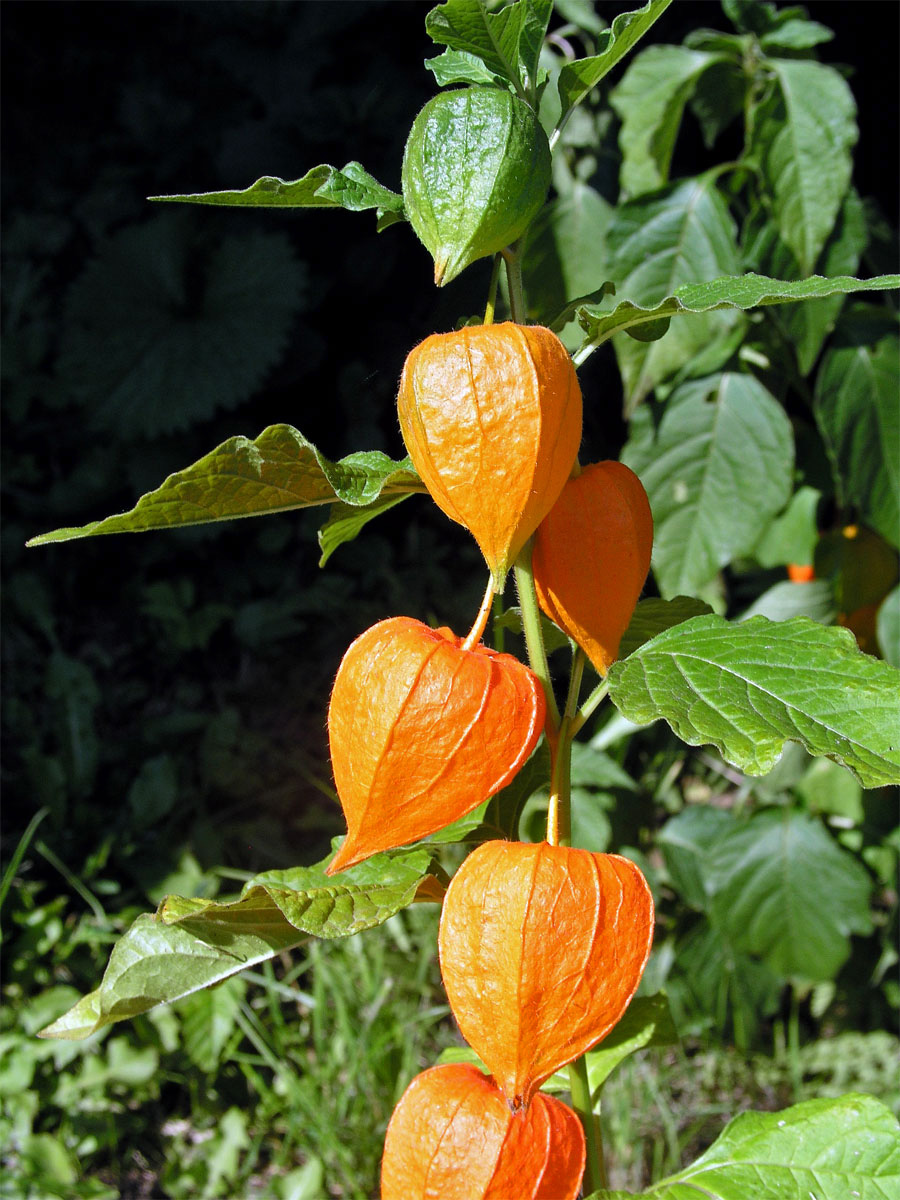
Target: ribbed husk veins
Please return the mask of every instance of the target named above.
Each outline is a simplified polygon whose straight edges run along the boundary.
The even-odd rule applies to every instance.
[[[434,259],[436,285],[446,284],[473,261],[499,251],[519,237],[544,203],[551,179],[551,159],[548,141],[532,108],[509,92],[498,88],[476,87],[441,93],[428,102],[415,119],[405,149],[402,170],[402,188],[405,212],[415,231]]]
[[[581,1124],[573,1111],[560,1101],[539,1092],[527,1109],[513,1113],[495,1083],[470,1064],[450,1064],[431,1068],[415,1078],[396,1107],[388,1127],[382,1163],[381,1200],[575,1200],[585,1166],[585,1142]]]
[[[567,351],[556,335],[544,327],[503,324],[465,327],[452,333],[431,335],[411,351],[404,366],[398,397],[399,420],[407,450],[435,502],[450,518],[470,530],[485,557],[499,592],[512,562],[558,498],[574,464],[582,433],[582,397],[575,370]]]
[[[650,951],[653,932],[653,900],[645,879],[636,865],[623,857],[555,846],[494,841],[482,844],[466,859],[452,880],[444,899],[439,938],[441,970],[451,1009],[462,1033],[514,1107],[527,1104],[540,1084],[558,1069],[576,1059],[606,1035],[622,1016],[638,985]]]
[[[433,629],[411,618],[398,617],[379,622],[350,644],[338,671],[329,704],[328,733],[335,784],[348,826],[348,835],[328,870],[329,875],[384,850],[414,842],[459,819],[510,782],[535,747],[544,725],[545,703],[542,687],[534,674],[515,658],[479,645],[468,651],[448,628]]]
[[[568,480],[556,502],[539,527],[534,542],[532,566],[539,604],[544,612],[584,650],[598,672],[604,676],[618,655],[620,641],[629,623],[649,571],[653,536],[653,523],[649,501],[640,480],[627,466],[613,460],[585,466],[579,475]]]

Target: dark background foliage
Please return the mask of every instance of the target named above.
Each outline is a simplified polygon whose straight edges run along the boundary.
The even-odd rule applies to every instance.
[[[147,195],[247,186],[264,173],[295,179],[315,165],[358,159],[383,184],[398,190],[404,141],[416,111],[436,89],[421,61],[436,52],[423,30],[430,3],[417,0],[191,3],[8,3],[3,28],[3,760],[5,859],[37,809],[49,810],[19,873],[14,953],[4,956],[5,983],[21,993],[53,981],[54,938],[28,916],[51,899],[68,922],[96,905],[126,921],[166,892],[212,889],[211,867],[251,872],[318,860],[343,824],[330,792],[324,716],[330,682],[349,640],[380,617],[403,613],[465,629],[480,599],[484,568],[468,537],[417,496],[380,518],[320,570],[315,533],[325,514],[313,511],[197,529],[100,538],[26,551],[29,536],[128,509],[137,497],[229,437],[287,421],[333,458],[362,448],[403,455],[393,404],[404,355],[421,338],[483,308],[490,265],[478,262],[443,292],[433,289],[430,259],[405,224],[375,235],[373,214],[156,207]],[[805,6],[837,36],[820,50],[825,62],[849,64],[861,124],[854,182],[893,219],[898,198],[896,78],[898,6],[874,1]],[[595,354],[584,370],[587,455],[618,455],[623,439],[612,352]],[[727,27],[719,5],[678,0],[657,23],[650,40],[676,43],[697,26]],[[72,942],[65,950],[66,979],[84,991],[95,985],[106,947]],[[672,177],[702,168],[705,154],[698,127],[689,120],[678,143]],[[607,20],[633,5],[599,5]]]

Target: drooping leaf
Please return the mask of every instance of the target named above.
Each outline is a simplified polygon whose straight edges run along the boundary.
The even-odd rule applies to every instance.
[[[663,993],[648,997],[638,996],[634,998],[618,1023],[596,1048],[585,1054],[590,1091],[596,1105],[602,1086],[618,1065],[633,1053],[643,1048],[675,1044],[678,1040],[667,998]],[[570,1083],[567,1069],[554,1073],[542,1086],[542,1090],[553,1093],[570,1091]]]
[[[619,13],[613,20],[610,28],[598,33],[598,53],[589,57],[567,62],[560,72],[557,85],[560,99],[562,118],[586,96],[592,89],[633,48],[670,4],[672,0],[648,0],[642,7],[631,12]]]
[[[796,301],[845,295],[857,292],[900,289],[900,275],[886,275],[867,280],[843,276],[831,278],[816,276],[801,280],[782,280],[749,273],[744,275],[714,279],[705,283],[689,283],[676,288],[673,294],[657,303],[642,305],[629,300],[621,301],[611,309],[593,305],[581,306],[577,315],[587,336],[584,345],[600,345],[616,333],[644,322],[656,322],[679,314],[702,313],[725,309],[747,310],[762,306],[790,304]]]
[[[433,883],[431,854],[422,849],[386,853],[344,873],[338,881],[323,872],[331,858],[313,867],[263,873],[246,884],[238,901],[223,902],[167,896],[155,914],[142,914],[115,945],[100,987],[77,1002],[74,1007],[45,1029],[39,1036],[78,1041],[107,1025],[206,988],[297,945],[310,936],[340,938],[380,924],[413,901],[421,888],[426,894]]]
[[[132,510],[75,528],[64,528],[32,538],[28,544],[34,546],[82,537],[193,525],[240,517],[266,514],[337,501],[361,509],[384,498],[425,490],[409,459],[394,462],[381,452],[357,452],[335,462],[328,459],[290,425],[276,425],[268,428],[253,441],[244,437],[232,437],[191,466],[168,477],[159,488],[142,496]]]
[[[482,62],[490,74],[508,82],[522,95],[536,84],[540,50],[552,10],[552,0],[522,0],[518,3],[506,5],[495,12],[489,12],[481,0],[446,0],[427,14],[425,21],[426,32],[434,42],[471,55]]]
[[[632,438],[623,450],[622,460],[638,474],[649,496],[654,520],[653,568],[663,597],[696,592],[734,558],[751,551],[771,518],[785,506],[790,494],[793,454],[792,428],[783,408],[753,376],[728,373],[683,385],[670,398],[657,431],[646,416],[632,423]]]
[[[302,178],[290,181],[265,175],[245,189],[148,197],[150,200],[224,206],[291,208],[343,208],[353,212],[375,208],[380,215],[395,214],[395,219],[402,219],[403,209],[402,197],[379,183],[358,162],[352,161],[340,169],[324,164],[311,168]]]
[[[883,655],[886,660],[896,667],[900,667],[900,586],[893,589],[881,604],[877,616],[877,639]]]
[[[97,256],[73,284],[67,296],[58,371],[67,393],[84,404],[90,427],[127,439],[157,436],[184,429],[249,399],[285,351],[292,325],[306,300],[306,269],[283,234],[256,231],[207,242],[196,227],[193,213],[165,212],[140,225],[124,228],[101,245]]]
[[[710,919],[737,949],[763,959],[773,971],[789,978],[810,982],[833,979],[850,954],[850,935],[871,933],[872,923],[869,902],[872,887],[869,875],[856,859],[836,844],[818,819],[790,807],[757,812],[746,823],[734,823],[709,847],[705,870],[710,894]]]
[[[670,163],[685,106],[702,75],[714,65],[729,62],[723,55],[676,45],[654,45],[641,52],[629,66],[620,83],[610,95],[610,102],[622,122],[619,139],[622,156],[620,180],[623,191],[632,198],[660,187],[668,181]]]
[[[338,502],[331,505],[328,519],[318,532],[318,540],[321,552],[318,566],[324,567],[332,555],[339,546],[355,539],[365,525],[378,516],[392,508],[413,492],[394,495],[383,495],[363,507],[354,506]]]
[[[737,275],[739,264],[734,223],[711,174],[687,180],[617,207],[607,233],[610,256],[610,275],[622,300],[649,310],[676,294],[681,285]],[[626,393],[629,412],[657,385],[684,367],[702,351],[723,340],[743,319],[738,311],[714,312],[712,304],[688,322],[680,322],[659,340],[648,344],[625,338],[614,343]],[[656,320],[669,314],[662,312],[646,319]],[[618,328],[639,323],[630,319]]]
[[[740,616],[741,621],[760,615],[774,621],[785,621],[798,616],[805,616],[823,625],[831,624],[837,614],[833,587],[827,582],[819,579],[800,583],[783,580],[773,585],[758,597]]]
[[[732,1120],[711,1147],[690,1166],[639,1194],[647,1200],[738,1200],[810,1200],[845,1200],[856,1195],[864,1200],[892,1200],[900,1186],[900,1131],[896,1118],[881,1101],[860,1093],[840,1097],[806,1101],[776,1113],[745,1112]],[[631,1193],[605,1191],[586,1200],[634,1200]]]
[[[670,599],[650,598],[639,601],[619,647],[619,658],[624,659],[640,646],[665,630],[695,616],[706,614],[712,611],[704,601],[685,596],[676,596]]]
[[[772,59],[767,63],[780,88],[781,104],[775,104],[759,123],[757,141],[762,168],[773,197],[773,215],[781,237],[793,253],[803,274],[810,274],[835,223],[850,183],[852,168],[852,148],[858,137],[855,100],[846,81],[834,68],[812,60]]]
[[[847,313],[841,321],[836,338],[824,357],[816,379],[814,413],[828,449],[842,500],[857,507],[863,522],[871,526],[896,548],[900,542],[900,410],[897,399],[900,352],[896,321],[887,312],[859,305]]]
[[[495,74],[488,69],[480,58],[473,54],[462,50],[447,50],[442,54],[425,61],[425,67],[432,72],[438,85],[442,87],[458,83],[477,85],[502,83]]]
[[[764,774],[774,766],[787,740],[799,742],[811,755],[828,757],[846,766],[866,788],[900,782],[900,747],[896,734],[900,719],[900,675],[896,668],[861,652],[849,630],[823,627],[804,617],[777,623],[758,616],[736,625],[714,615],[696,617],[661,634],[609,669],[610,697],[627,718],[641,725],[664,718],[680,738],[692,745],[714,744],[726,760],[750,774]]]

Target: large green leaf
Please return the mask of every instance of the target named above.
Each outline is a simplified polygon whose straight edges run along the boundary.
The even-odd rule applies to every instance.
[[[100,987],[77,1002],[74,1007],[40,1033],[43,1037],[78,1040],[105,1026],[206,988],[301,943],[309,936],[332,938],[346,936],[380,924],[415,900],[418,891],[437,896],[441,890],[432,879],[432,855],[423,849],[383,853],[332,878],[324,870],[331,858],[313,867],[267,872],[246,883],[238,900],[223,902],[167,896],[155,914],[141,914],[114,947]]]
[[[689,283],[676,288],[673,294],[658,302],[643,306],[630,300],[623,300],[611,309],[596,305],[583,305],[576,312],[586,335],[585,346],[598,346],[615,334],[641,324],[655,324],[680,314],[697,314],[728,309],[747,310],[764,306],[791,304],[797,301],[846,295],[855,292],[900,289],[900,275],[885,275],[866,280],[845,276],[829,278],[814,276],[801,280],[783,280],[750,273],[744,275],[714,279],[704,283]]]
[[[379,216],[399,220],[403,218],[403,202],[401,196],[380,184],[357,162],[350,162],[340,169],[324,164],[311,168],[303,177],[289,182],[278,177],[264,176],[245,189],[185,194],[152,196],[150,200],[225,206],[292,208],[343,208],[354,212],[375,208]]]
[[[360,509],[384,498],[425,490],[409,459],[394,462],[381,452],[357,452],[333,463],[295,429],[285,424],[268,427],[254,441],[241,436],[229,439],[193,465],[168,477],[159,488],[141,497],[133,509],[77,528],[64,528],[34,537],[27,545],[33,546],[96,535],[178,527],[254,515],[261,515],[338,501]]]
[[[682,739],[692,745],[714,744],[725,759],[750,774],[766,774],[775,764],[787,740],[799,742],[811,755],[829,757],[847,767],[866,788],[900,782],[900,672],[889,664],[862,653],[849,630],[823,627],[805,617],[777,623],[758,616],[736,625],[714,615],[696,617],[661,634],[609,669],[610,697],[628,719],[640,725],[664,718]]]
[[[712,1146],[690,1166],[639,1194],[647,1200],[767,1200],[851,1200],[895,1200],[900,1188],[900,1130],[896,1119],[886,1106],[871,1096],[852,1094],[835,1099],[809,1100],[777,1113],[743,1113],[732,1120]],[[631,1193],[606,1191],[595,1194],[587,1200],[630,1200]]]
[[[837,479],[839,494],[845,503],[856,506],[863,522],[873,528],[895,547],[900,543],[900,405],[898,401],[898,360],[900,356],[896,319],[881,310],[860,306],[844,315],[834,341],[824,356],[816,381],[814,405],[815,418],[828,448]]]
[[[711,174],[678,183],[651,195],[619,206],[608,229],[611,276],[622,299],[648,310],[675,294],[681,285],[736,275],[740,268],[735,237],[735,225]],[[659,341],[639,342],[629,337],[614,342],[629,406],[633,408],[650,390],[725,337],[743,319],[732,305],[730,311],[701,311],[691,322],[682,322]]]
[[[736,948],[763,959],[773,971],[792,979],[813,982],[833,979],[850,954],[850,933],[867,934],[873,929],[869,905],[872,881],[858,861],[836,844],[817,819],[790,807],[758,812],[745,823],[735,823],[707,848],[708,856],[704,864],[707,887],[711,893],[710,918]]]
[[[783,408],[753,376],[728,373],[683,385],[670,397],[658,429],[654,430],[649,415],[638,414],[622,458],[640,477],[650,499],[654,520],[653,568],[664,597],[696,592],[737,556],[751,551],[773,516],[785,506],[790,494],[794,454],[792,429]]]
[[[668,181],[670,162],[685,106],[701,76],[715,64],[728,62],[722,55],[675,45],[655,45],[641,52],[629,66],[621,81],[610,95],[610,102],[621,120],[619,139],[622,156],[620,179],[623,191],[631,198],[660,187]]]
[[[850,183],[852,168],[851,150],[858,137],[855,103],[848,84],[835,69],[813,60],[771,59],[767,64],[779,86],[782,104],[776,104],[759,125],[758,142],[762,167],[773,196],[773,215],[781,237],[793,253],[803,274],[810,274],[835,223]]]
[[[522,96],[528,90],[533,96],[538,74],[538,60],[552,9],[552,0],[520,0],[491,13],[480,0],[446,0],[427,14],[425,21],[426,32],[434,42],[448,46],[450,50],[463,52],[481,61],[489,74],[512,84]]]
[[[619,13],[613,20],[610,28],[598,34],[598,53],[589,57],[567,62],[560,71],[557,84],[561,107],[562,120],[590,91],[633,48],[670,4],[672,0],[648,0],[642,7],[631,12]]]

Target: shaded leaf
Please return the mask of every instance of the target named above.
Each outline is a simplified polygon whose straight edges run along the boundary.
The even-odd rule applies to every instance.
[[[622,156],[620,183],[627,196],[635,197],[667,184],[670,164],[685,105],[703,74],[714,65],[728,62],[722,55],[675,45],[654,45],[641,52],[629,66],[621,81],[610,95],[610,102],[621,121],[619,140]]]
[[[833,587],[827,582],[822,580],[797,583],[785,580],[775,584],[760,595],[737,619],[743,621],[759,614],[773,621],[785,621],[798,616],[805,616],[823,625],[831,624],[837,614]]]
[[[737,949],[761,958],[779,975],[808,982],[833,979],[850,954],[850,934],[869,934],[873,928],[869,904],[871,879],[860,863],[834,842],[819,820],[795,809],[783,808],[755,813],[746,823],[734,824],[710,846],[704,868],[710,895],[709,917]]]
[[[752,550],[769,521],[789,499],[794,455],[792,428],[783,408],[753,376],[728,373],[683,385],[670,398],[658,428],[654,431],[648,415],[633,421],[631,439],[622,452],[622,460],[639,475],[650,500],[654,522],[653,568],[662,594],[696,593],[733,559]]]
[[[327,877],[324,870],[331,858],[313,867],[267,872],[247,882],[238,900],[225,902],[167,896],[155,914],[141,914],[114,947],[100,987],[77,1002],[75,1006],[39,1034],[44,1037],[79,1040],[105,1026],[211,986],[300,943],[310,935],[327,938],[342,937],[379,924],[414,901],[420,888],[428,889],[432,864],[431,855],[424,849],[386,853],[344,873],[338,881]]]
[[[763,171],[773,195],[773,215],[781,237],[793,253],[803,274],[811,272],[835,222],[850,183],[852,168],[851,150],[858,137],[855,101],[847,83],[834,68],[811,60],[773,59],[767,64],[779,83],[783,105],[776,105],[759,124],[758,144]]]
[[[767,568],[792,564],[807,565],[812,563],[818,534],[817,523],[818,506],[822,495],[820,491],[808,486],[801,486],[792,497],[785,511],[773,520],[754,549],[754,557],[761,566]]]
[[[607,231],[611,275],[623,300],[645,309],[644,319],[656,321],[670,314],[664,311],[649,312],[677,292],[681,285],[736,275],[739,269],[734,223],[711,175],[683,181],[664,190],[619,206]],[[691,321],[676,324],[663,339],[644,345],[625,338],[614,343],[626,393],[628,411],[633,409],[653,387],[683,368],[710,345],[722,340],[742,319],[738,311],[712,312],[719,305],[710,305]],[[615,328],[637,325],[642,318],[632,313],[635,318],[620,322]],[[603,341],[616,329],[604,329]],[[601,339],[589,335],[591,344]]]
[[[133,509],[77,528],[64,528],[37,536],[27,543],[32,546],[90,536],[193,525],[246,516],[267,514],[337,501],[360,509],[385,497],[425,490],[409,459],[395,462],[379,451],[354,453],[334,462],[328,459],[290,425],[276,425],[268,428],[253,441],[241,436],[229,439],[193,465],[168,477],[159,488],[142,496]]]
[[[323,567],[337,548],[344,543],[354,540],[364,526],[376,517],[392,508],[406,498],[412,492],[395,495],[384,495],[362,507],[338,503],[331,504],[327,521],[318,531],[318,538],[321,554],[318,565]]]
[[[663,631],[692,617],[712,612],[709,605],[703,601],[692,597],[676,596],[670,599],[649,598],[639,601],[626,631],[620,643],[619,658],[624,659],[639,647]]]
[[[900,667],[900,585],[891,591],[880,606],[877,616],[877,638],[882,653],[886,660],[896,667]]]
[[[758,616],[735,626],[717,615],[697,617],[664,632],[609,670],[610,697],[627,718],[641,725],[663,717],[689,745],[714,744],[726,760],[750,774],[764,774],[774,766],[787,740],[799,742],[811,755],[828,757],[846,766],[866,788],[900,782],[900,674],[894,667],[860,652],[849,630],[823,627],[804,617],[777,623]]]
[[[900,408],[898,404],[898,370],[900,351],[895,319],[883,311],[860,306],[845,314],[834,342],[824,356],[815,382],[814,414],[830,455],[842,501],[856,506],[862,519],[895,547],[900,543]]]
[[[597,37],[598,53],[592,56],[566,63],[560,71],[557,85],[563,117],[587,95],[598,82],[633,48],[670,4],[672,0],[648,0],[642,7],[631,12],[619,13],[613,20],[609,29],[599,32]]]

